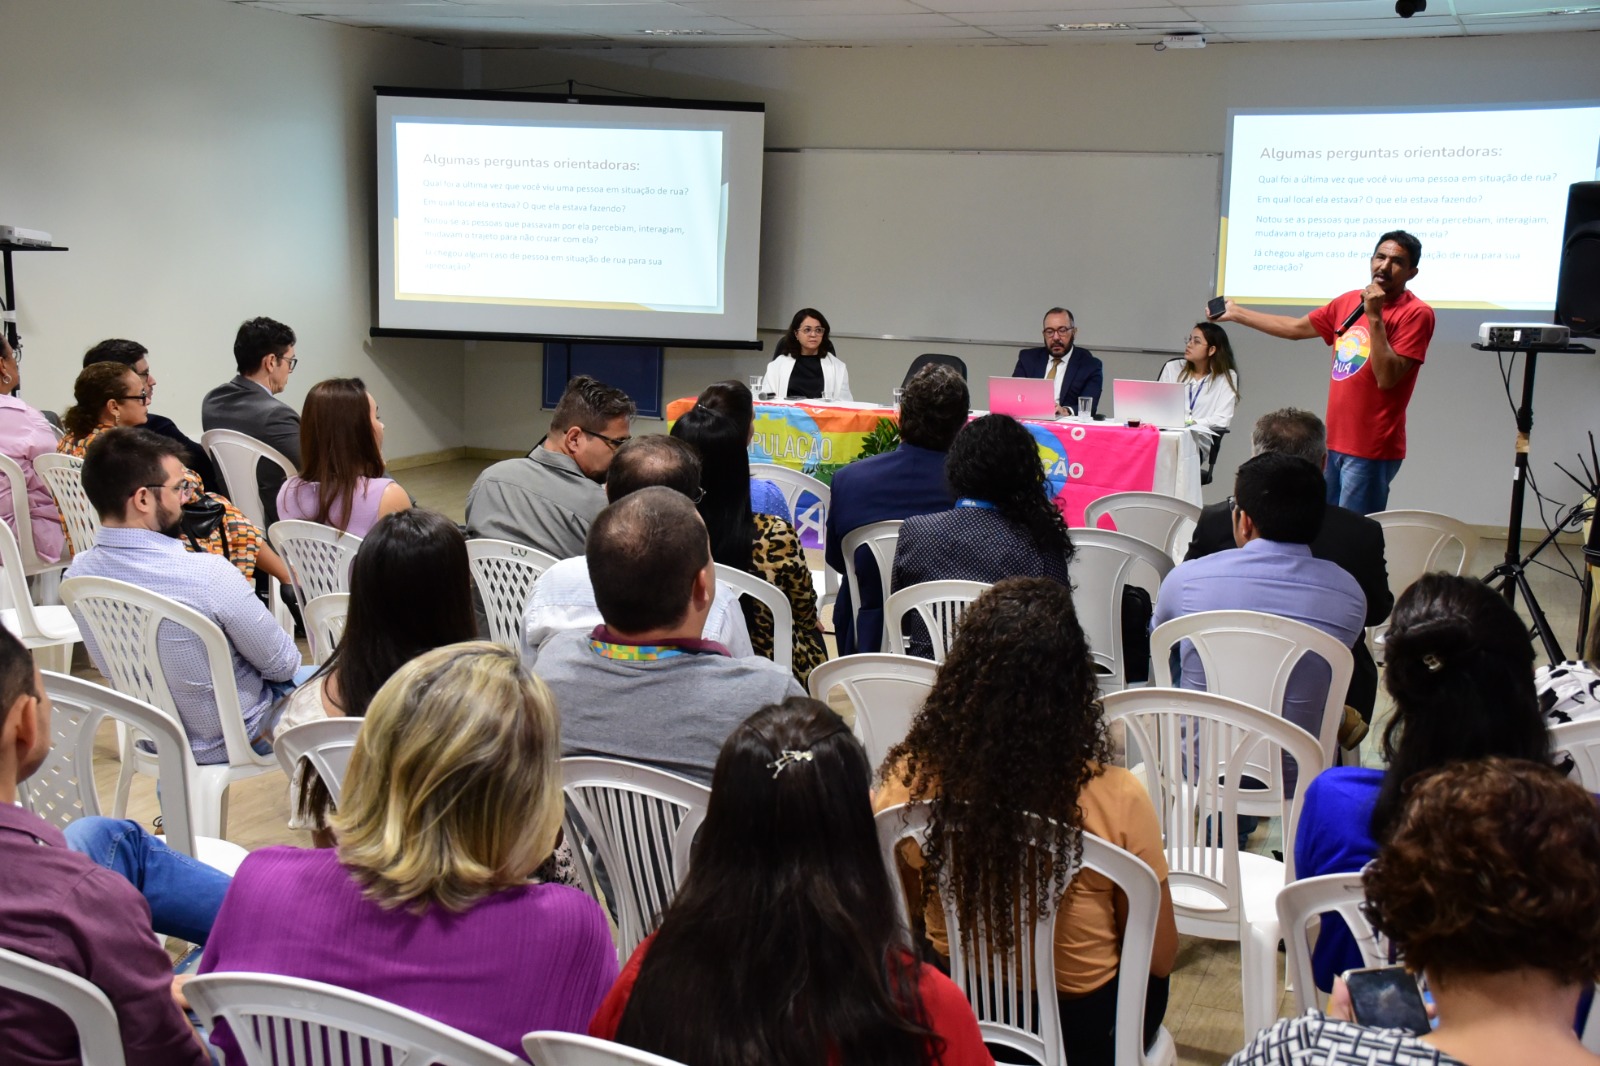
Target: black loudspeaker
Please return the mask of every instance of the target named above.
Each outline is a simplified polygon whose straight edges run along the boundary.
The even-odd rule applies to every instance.
[[[1569,327],[1573,335],[1600,336],[1600,181],[1574,183],[1570,187],[1555,307],[1556,321]]]

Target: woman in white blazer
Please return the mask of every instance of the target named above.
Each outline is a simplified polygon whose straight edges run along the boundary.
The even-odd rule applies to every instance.
[[[1185,384],[1186,424],[1203,455],[1217,434],[1230,428],[1239,394],[1238,375],[1230,342],[1225,331],[1213,322],[1202,322],[1195,325],[1187,338],[1183,360],[1173,359],[1163,366],[1158,380]]]
[[[763,397],[779,399],[811,399],[852,400],[846,364],[835,354],[827,319],[814,308],[803,308],[794,315],[788,330],[775,346],[774,357],[767,366],[760,390]]]

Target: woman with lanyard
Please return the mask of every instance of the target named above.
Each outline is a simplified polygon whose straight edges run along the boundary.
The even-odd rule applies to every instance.
[[[1186,425],[1202,453],[1208,449],[1216,436],[1230,428],[1239,394],[1234,355],[1226,332],[1214,322],[1201,322],[1194,326],[1186,341],[1183,358],[1171,360],[1162,367],[1158,380],[1162,382],[1177,382],[1185,385]]]

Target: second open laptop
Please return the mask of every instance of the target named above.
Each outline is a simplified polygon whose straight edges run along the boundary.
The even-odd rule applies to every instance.
[[[1133,379],[1114,379],[1112,384],[1113,398],[1113,417],[1119,421],[1135,421],[1163,428],[1175,429],[1185,426],[1187,412],[1185,386],[1176,382],[1157,382]]]
[[[989,380],[989,409],[991,413],[1008,415],[1018,419],[1054,419],[1056,406],[1055,393],[1057,382],[1039,378],[1026,378],[991,376]]]

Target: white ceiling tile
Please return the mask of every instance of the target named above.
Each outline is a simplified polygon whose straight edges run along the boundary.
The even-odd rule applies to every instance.
[[[1185,5],[1184,10],[1197,19],[1208,22],[1263,22],[1296,23],[1303,22],[1366,19],[1392,23],[1415,22],[1428,18],[1449,17],[1445,12],[1435,12],[1431,7],[1428,13],[1405,21],[1395,15],[1392,0],[1324,0],[1324,2],[1299,4],[1274,3],[1239,3],[1228,5]],[[1444,0],[1435,0],[1436,7],[1444,8]]]
[[[1093,23],[1097,22],[1139,24],[1187,24],[1195,21],[1173,8],[1142,7],[1126,9],[1110,9],[1104,7],[1071,13],[1069,17],[1059,13],[1042,14],[1037,12],[1009,11],[952,13],[949,17],[971,25],[990,27],[1032,27],[1036,30],[1070,34],[1075,31],[1056,31],[1052,28],[1058,23]]]
[[[813,16],[863,14],[895,15],[902,14],[926,14],[925,9],[909,0],[679,0],[678,6],[702,13],[743,20],[748,16]]]

